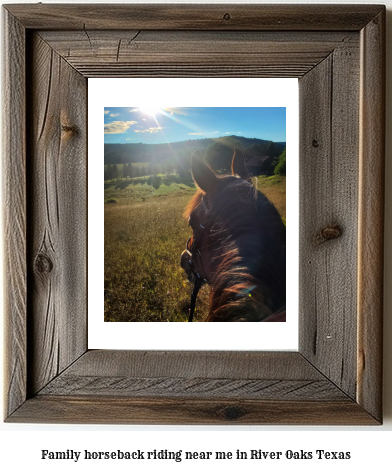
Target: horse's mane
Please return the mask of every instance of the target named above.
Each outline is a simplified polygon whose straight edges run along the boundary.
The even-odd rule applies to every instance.
[[[183,217],[188,220],[193,210],[200,205],[202,198],[205,193],[202,190],[198,189],[189,202],[183,214]]]
[[[250,183],[234,176],[220,177],[227,183],[212,202],[208,220],[212,224],[209,230],[217,251],[214,257],[217,265],[211,284],[209,321],[261,321],[285,306],[285,228],[279,215],[272,203]],[[189,204],[185,213],[189,215],[200,203],[204,193],[198,192]]]

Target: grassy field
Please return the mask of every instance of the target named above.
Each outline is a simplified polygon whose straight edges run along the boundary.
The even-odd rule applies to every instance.
[[[109,181],[104,183],[105,191],[104,197],[105,201],[105,204],[115,203],[124,204],[129,204],[133,202],[145,201],[147,198],[156,197],[162,197],[171,194],[177,194],[181,195],[185,192],[189,192],[192,194],[195,190],[193,183],[181,183],[178,176],[171,176],[169,177],[162,175],[157,177],[159,185],[159,187],[155,188],[151,185],[148,184],[148,177],[139,178],[135,178],[127,180],[123,179],[116,182],[111,182]]]
[[[257,179],[257,188],[273,203],[280,214],[284,223],[286,223],[286,176],[259,176]]]
[[[155,188],[147,183],[147,179],[121,180],[115,183],[105,181],[105,321],[114,322],[137,321],[186,322],[187,318],[192,287],[180,265],[180,256],[190,235],[191,231],[182,214],[195,189],[192,183],[181,183],[177,176],[163,177]],[[275,205],[285,221],[285,177],[258,177],[257,186]],[[199,293],[194,321],[202,321],[208,313],[208,304],[209,286],[203,286]]]

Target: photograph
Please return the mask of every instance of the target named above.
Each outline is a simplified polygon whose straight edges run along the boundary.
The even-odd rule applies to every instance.
[[[104,107],[104,322],[286,322],[286,107],[111,107]]]

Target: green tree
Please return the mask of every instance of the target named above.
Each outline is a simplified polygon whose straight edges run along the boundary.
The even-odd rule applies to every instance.
[[[122,174],[123,178],[127,179],[127,178],[129,175],[128,170],[128,166],[129,166],[126,162],[123,166],[122,170]]]
[[[110,180],[112,181],[115,177],[115,165],[111,164],[109,164],[106,169],[105,178],[105,180]]]
[[[116,164],[114,164],[113,166],[112,164],[111,174],[112,172],[112,178],[110,179],[114,180],[113,179],[117,180],[119,177],[119,172],[118,168]]]
[[[105,166],[104,173],[104,181],[106,181],[110,180],[110,170],[109,172],[110,165],[106,165],[108,166]]]
[[[261,174],[266,175],[273,175],[275,168],[278,164],[280,151],[274,142],[270,142],[266,143],[258,143],[253,145],[249,148],[247,153],[249,157],[256,156],[263,157],[267,157],[263,162],[260,171]]]
[[[234,153],[233,149],[228,146],[220,142],[216,142],[206,150],[206,160],[207,162],[213,170],[223,172],[229,172],[231,165],[233,154]]]
[[[157,171],[157,166],[156,162],[154,158],[152,158],[149,165],[148,166],[148,173],[151,177],[151,175],[156,175]]]
[[[246,155],[250,158],[254,156],[262,157],[265,156],[269,156],[269,153],[268,153],[266,144],[262,143],[255,143],[245,150],[245,155]]]
[[[276,175],[286,176],[286,148],[281,154],[279,157],[277,165],[275,166],[274,173]]]

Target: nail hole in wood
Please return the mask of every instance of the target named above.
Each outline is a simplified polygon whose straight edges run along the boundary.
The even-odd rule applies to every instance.
[[[225,13],[223,17],[224,20],[229,21],[231,19],[231,15],[229,13]]]
[[[316,148],[319,147],[319,143],[318,140],[314,139],[313,138],[312,145],[315,149]]]

